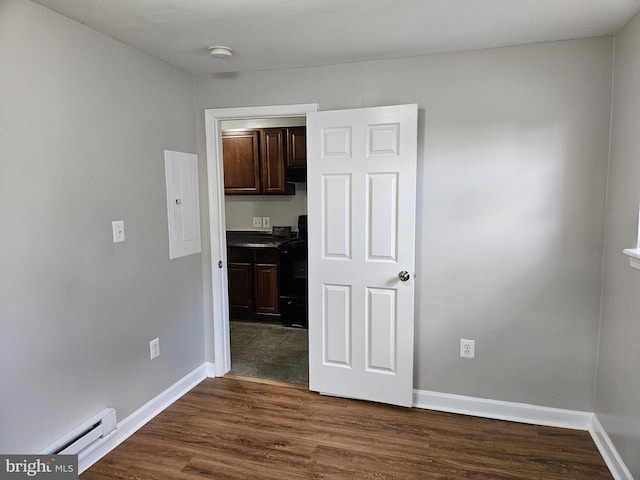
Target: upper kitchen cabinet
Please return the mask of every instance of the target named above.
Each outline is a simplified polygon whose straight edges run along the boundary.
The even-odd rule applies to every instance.
[[[295,194],[295,185],[288,180],[287,172],[289,169],[288,165],[291,160],[300,166],[301,147],[304,151],[304,162],[306,166],[306,142],[302,143],[305,126],[300,132],[298,127],[289,127],[285,128],[266,128],[226,131],[222,132],[222,142],[225,188],[225,194],[263,194],[267,195],[280,194],[291,195]]]
[[[260,130],[244,130],[240,131],[222,131],[222,144],[225,193],[230,194],[257,194],[262,193],[259,142],[260,144]]]
[[[302,168],[306,169],[307,163],[306,140],[306,127],[302,126],[303,127],[290,127],[286,129],[287,137],[287,168]]]
[[[286,134],[287,147],[286,156],[286,167],[287,165],[286,180],[294,182],[306,182],[307,153],[306,146],[306,127],[300,126],[298,127],[286,127]]]
[[[262,193],[267,194],[295,194],[295,187],[293,184],[286,181],[285,174],[286,169],[285,162],[286,138],[286,130],[282,128],[270,128],[266,129],[262,129],[261,160],[262,174]]]

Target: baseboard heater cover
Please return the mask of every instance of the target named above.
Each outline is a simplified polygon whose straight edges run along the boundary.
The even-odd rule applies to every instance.
[[[40,454],[77,454],[80,461],[100,446],[116,433],[117,426],[116,413],[114,408],[107,408],[97,415],[88,420],[81,425],[41,451]]]

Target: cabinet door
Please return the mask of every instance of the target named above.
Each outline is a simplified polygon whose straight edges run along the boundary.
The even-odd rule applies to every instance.
[[[245,130],[243,131],[230,131],[222,133],[222,145],[225,193],[240,194],[256,194],[261,193],[260,154],[259,144],[260,130]]]
[[[286,193],[286,188],[284,164],[285,152],[285,129],[279,128],[262,129],[262,147],[261,151],[262,157],[262,183],[263,193],[270,194],[281,194]]]
[[[279,313],[278,273],[278,266],[275,264],[256,264],[254,268],[255,270],[255,312],[260,313],[275,314]]]
[[[287,128],[287,152],[286,163],[288,168],[306,168],[307,164],[306,135],[306,127],[303,126],[299,127],[291,127]]]
[[[249,319],[253,311],[253,256],[252,249],[240,247],[228,247],[228,286],[230,311],[232,318]]]
[[[240,314],[243,319],[253,311],[252,266],[250,263],[228,263],[229,304],[231,313],[236,315]]]

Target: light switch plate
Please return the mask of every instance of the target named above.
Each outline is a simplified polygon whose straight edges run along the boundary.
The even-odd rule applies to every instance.
[[[262,227],[265,228],[270,228],[271,226],[270,217],[262,217]]]
[[[125,240],[124,221],[120,220],[122,221],[112,221],[113,241],[115,243],[124,242]]]
[[[262,217],[253,217],[253,227],[256,228],[261,228],[262,226]]]
[[[152,360],[159,356],[160,355],[159,338],[154,338],[156,339],[151,340],[149,346],[150,344],[150,359]]]

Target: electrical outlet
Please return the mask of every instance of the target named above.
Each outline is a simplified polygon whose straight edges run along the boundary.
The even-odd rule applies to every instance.
[[[265,228],[270,228],[271,226],[270,217],[262,217],[262,227]]]
[[[475,340],[460,339],[460,357],[465,358],[475,358]]]
[[[160,355],[159,338],[154,338],[156,339],[151,340],[149,344],[150,348],[150,359],[152,360],[154,359]]]
[[[262,217],[253,217],[253,227],[256,228],[262,228],[263,224],[263,220]]]

